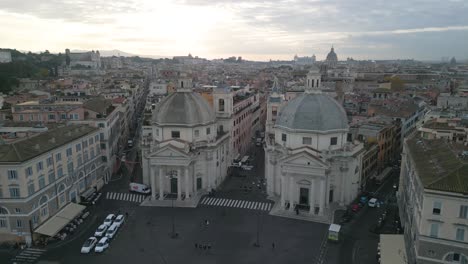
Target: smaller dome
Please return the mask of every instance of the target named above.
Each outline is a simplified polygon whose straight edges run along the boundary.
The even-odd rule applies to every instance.
[[[281,111],[277,120],[275,126],[295,130],[318,131],[347,130],[349,127],[346,113],[341,105],[334,99],[327,95],[319,93],[305,93],[289,101]]]
[[[187,91],[178,91],[163,99],[156,107],[153,113],[152,121],[159,125],[174,125],[193,126],[209,124],[215,122],[216,118],[213,110],[207,101],[199,94]]]
[[[328,54],[326,58],[326,61],[338,61],[337,54],[335,52],[333,47],[332,47],[330,52]]]

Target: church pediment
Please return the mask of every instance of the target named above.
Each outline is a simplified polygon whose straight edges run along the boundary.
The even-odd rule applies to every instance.
[[[318,158],[306,152],[300,152],[302,153],[297,153],[284,158],[280,161],[283,166],[289,166],[293,167],[302,166],[312,167],[315,168],[328,169],[329,166]]]
[[[176,159],[185,158],[189,158],[189,156],[185,153],[180,150],[177,149],[170,146],[166,146],[154,152],[149,155],[150,158],[171,158]]]

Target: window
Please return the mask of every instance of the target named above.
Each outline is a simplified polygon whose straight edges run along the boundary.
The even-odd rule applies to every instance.
[[[225,110],[225,104],[224,99],[219,99],[219,110],[220,112],[224,112]]]
[[[461,207],[460,205],[459,217],[465,219],[467,219],[468,217],[468,205],[462,205]]]
[[[24,120],[24,118],[22,114],[19,115],[19,120],[22,121]]]
[[[312,144],[311,139],[310,137],[303,137],[303,144],[306,145],[311,145]]]
[[[92,159],[93,157],[94,159],[95,154],[94,149],[92,147],[90,154]]]
[[[58,178],[64,177],[63,176],[63,171],[62,167],[58,167],[60,168],[57,168],[57,172]]]
[[[100,133],[100,140],[102,141],[106,140],[104,138],[104,133]]]
[[[42,171],[43,169],[43,162],[41,161],[36,164],[37,171]]]
[[[75,113],[76,114],[73,114],[75,120],[78,120],[79,118],[79,114]]]
[[[16,180],[18,178],[17,171],[15,170],[8,170],[8,179],[11,180]]]
[[[88,157],[88,151],[84,151],[84,162],[87,162],[89,158]]]
[[[104,128],[105,127],[105,123],[100,123],[98,124],[99,128]]]
[[[28,177],[32,175],[33,173],[32,167],[27,167],[25,170],[26,177],[27,175]]]
[[[441,213],[441,202],[437,201],[434,201],[433,206],[433,214],[436,215],[440,215]]]
[[[211,132],[211,128],[209,127],[207,128],[206,129],[206,133],[208,136]]]
[[[95,135],[95,139],[94,137],[96,143],[97,142],[99,141],[99,135]]]
[[[81,144],[77,144],[76,147],[76,152],[82,151],[81,150]]]
[[[194,133],[195,137],[199,137],[199,130],[195,130]]]
[[[94,143],[94,138],[90,138],[89,141],[89,145],[95,144]]]
[[[61,119],[64,120],[68,119],[66,118],[66,114],[62,113],[61,115]]]
[[[77,162],[78,162],[77,166],[81,166],[82,164],[82,156],[80,155],[78,155]]]
[[[287,135],[286,134],[282,134],[282,141],[285,142],[287,141]]]
[[[13,198],[19,198],[20,196],[20,189],[17,187],[10,187],[9,189],[10,193],[10,197]]]
[[[55,114],[50,114],[48,115],[49,119],[50,120],[55,120]]]
[[[331,138],[330,139],[330,145],[337,145],[337,137],[333,137]]]
[[[16,221],[16,227],[21,228],[22,226],[22,220],[18,219]]]
[[[28,185],[28,195],[30,196],[34,194],[35,190],[34,182],[29,182]]]
[[[156,136],[159,137],[159,129],[156,129]]]
[[[7,220],[4,218],[0,218],[0,228],[6,228],[7,226]]]
[[[67,166],[68,176],[72,176],[74,170],[73,166],[73,162],[71,162],[67,164]]]
[[[66,156],[68,157],[72,156],[72,148],[67,148],[66,152]]]
[[[57,161],[61,161],[61,153],[57,153],[56,155],[56,159]]]
[[[180,138],[180,131],[171,131],[171,137],[174,138]]]
[[[48,167],[52,166],[53,162],[52,157],[53,156],[48,157],[46,161],[47,167]]]
[[[460,241],[464,241],[465,231],[465,229],[463,228],[457,228],[456,233],[456,240]]]
[[[49,184],[55,182],[55,173],[56,172],[52,171],[50,172],[49,173],[48,178]]]
[[[432,223],[431,226],[430,232],[430,236],[433,237],[437,238],[438,237],[439,227],[439,223]]]
[[[21,209],[19,208],[15,208],[15,213],[19,214],[20,212],[21,214]]]
[[[39,189],[43,189],[44,188],[46,184],[45,183],[45,177],[46,176],[42,175],[41,176],[40,175],[38,179],[39,185]]]

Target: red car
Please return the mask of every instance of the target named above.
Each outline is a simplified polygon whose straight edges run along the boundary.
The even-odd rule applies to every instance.
[[[354,212],[358,212],[360,210],[360,206],[358,204],[354,204],[351,206],[351,210]]]

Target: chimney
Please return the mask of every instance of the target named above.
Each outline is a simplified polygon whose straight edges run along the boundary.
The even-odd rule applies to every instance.
[[[55,137],[51,137],[53,138],[49,139],[49,142],[52,143],[56,143]]]
[[[40,150],[40,148],[39,144],[37,144],[33,147],[35,148],[33,149]]]

